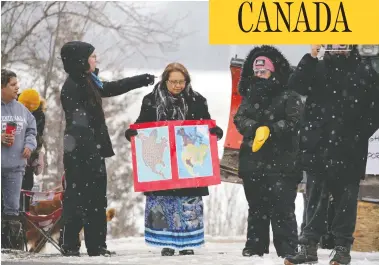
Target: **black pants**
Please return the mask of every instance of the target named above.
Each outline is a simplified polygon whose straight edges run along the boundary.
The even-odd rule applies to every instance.
[[[336,246],[349,246],[354,242],[353,234],[355,229],[357,212],[357,203],[359,188],[359,178],[354,178],[345,174],[342,176],[333,176],[308,174],[307,184],[308,202],[306,209],[306,224],[303,231],[302,240],[307,241],[319,242],[320,237],[328,232],[328,226],[325,224],[328,219],[328,207],[330,193],[333,197],[333,206],[334,214],[330,212],[329,217],[332,218],[330,228],[331,232],[335,238],[335,242]]]
[[[331,234],[331,230],[332,224],[334,217],[335,213],[335,209],[334,200],[332,199],[330,199],[328,203],[327,214],[327,218],[325,222],[327,225],[327,233],[330,234]],[[306,215],[307,211],[308,199],[306,192],[304,193],[303,194],[303,206],[304,204],[303,213],[303,218],[301,226],[300,237],[303,233],[303,231],[306,224]]]
[[[271,222],[273,233],[273,242],[278,256],[283,257],[294,254],[298,243],[297,225],[295,213],[295,201],[297,193],[297,182],[295,178],[279,176],[253,176],[243,179],[245,193],[249,208],[248,218],[247,239],[245,247],[252,249],[255,254],[260,255],[268,253],[270,241],[269,236],[269,227]]]
[[[105,162],[102,158],[102,164],[100,168],[100,172],[93,173],[80,171],[80,164],[78,167],[72,166],[65,166],[65,177],[67,184],[64,196],[63,205],[63,214],[64,224],[62,234],[62,248],[65,250],[78,250],[80,246],[78,239],[80,231],[84,226],[84,232],[85,242],[88,254],[96,254],[101,246],[106,248],[106,234],[107,230],[106,215],[107,199],[106,195],[107,185],[107,179]],[[83,174],[78,174],[79,171]]]

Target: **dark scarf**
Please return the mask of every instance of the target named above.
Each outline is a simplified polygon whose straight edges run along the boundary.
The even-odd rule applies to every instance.
[[[165,83],[160,82],[155,85],[153,92],[157,108],[156,109],[156,117],[157,121],[174,120],[185,120],[187,116],[188,112],[188,107],[187,100],[196,93],[192,89],[191,84],[187,84],[184,90],[178,95],[173,95],[169,92]]]
[[[276,76],[272,76],[268,79],[259,78],[254,76],[252,78],[250,82],[250,87],[246,96],[247,96],[252,104],[256,103],[261,104],[263,108],[268,107],[272,100],[277,94],[281,93],[284,89],[277,78],[274,77]]]

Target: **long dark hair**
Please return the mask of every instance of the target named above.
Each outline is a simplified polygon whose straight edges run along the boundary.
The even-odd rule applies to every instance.
[[[86,83],[85,87],[90,111],[94,117],[102,119],[105,119],[105,116],[104,111],[102,107],[102,100],[101,95],[99,91],[99,88],[97,87],[96,86],[92,80],[90,74],[86,79]]]
[[[91,74],[87,73],[79,73],[81,74],[74,73],[70,73],[70,77],[78,84],[79,91],[78,91],[82,99],[85,103],[91,115],[97,119],[101,119],[105,118],[104,112],[102,106],[102,100],[101,95],[98,87],[94,83],[91,78]]]
[[[88,101],[93,105],[97,105],[102,106],[102,100],[101,95],[99,91],[99,88],[96,87],[92,80],[90,76],[89,75],[86,79],[87,84],[86,86],[86,90],[88,97]]]

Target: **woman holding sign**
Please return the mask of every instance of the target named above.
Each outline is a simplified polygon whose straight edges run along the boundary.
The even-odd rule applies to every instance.
[[[175,254],[175,249],[179,250],[179,255],[194,255],[193,248],[202,246],[204,242],[203,207],[202,196],[208,196],[209,192],[207,187],[200,187],[198,188],[185,188],[173,190],[164,190],[145,193],[147,196],[145,214],[145,240],[150,245],[162,247],[162,256],[171,256]],[[181,63],[172,63],[167,66],[162,75],[162,80],[157,84],[152,92],[144,97],[139,117],[135,123],[139,123],[159,121],[192,120],[206,120],[211,119],[208,108],[206,99],[200,94],[192,89],[190,76],[186,68]],[[217,135],[218,139],[222,139],[223,133],[222,128],[216,127],[210,129],[210,133]],[[128,129],[125,133],[126,138],[130,141],[130,138],[137,135],[137,131],[133,129]]]
[[[247,239],[243,252],[243,256],[262,256],[269,251],[269,228],[271,223],[273,234],[273,240],[278,256],[283,257],[290,254],[294,254],[297,246],[297,225],[295,215],[295,200],[297,193],[297,185],[301,180],[301,173],[297,167],[296,160],[299,142],[298,130],[303,104],[300,95],[295,92],[288,90],[286,85],[291,71],[289,63],[283,55],[274,47],[265,45],[253,48],[244,62],[239,87],[239,91],[242,96],[242,102],[234,118],[234,123],[237,129],[243,136],[239,157],[239,175],[243,180],[245,193],[249,206],[248,218]]]

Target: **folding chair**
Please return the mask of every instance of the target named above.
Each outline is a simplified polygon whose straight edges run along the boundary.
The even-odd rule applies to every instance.
[[[39,241],[38,245],[34,249],[30,249],[30,252],[38,253],[46,245],[47,241],[51,243],[59,252],[63,254],[63,251],[59,245],[59,242],[55,241],[52,237],[52,233],[56,227],[60,225],[62,221],[62,202],[60,203],[60,207],[52,212],[46,215],[36,215],[30,212],[25,212],[25,205],[24,203],[20,214],[23,218],[24,231],[26,231],[26,235],[25,241],[29,234],[33,231],[28,230],[28,226],[37,230],[42,237]],[[31,199],[30,206],[35,206],[36,204],[51,201],[51,203],[58,194],[61,202],[63,197],[63,191],[37,192],[25,190],[21,190],[23,203],[28,195]],[[28,251],[27,246],[26,247],[26,251]]]

